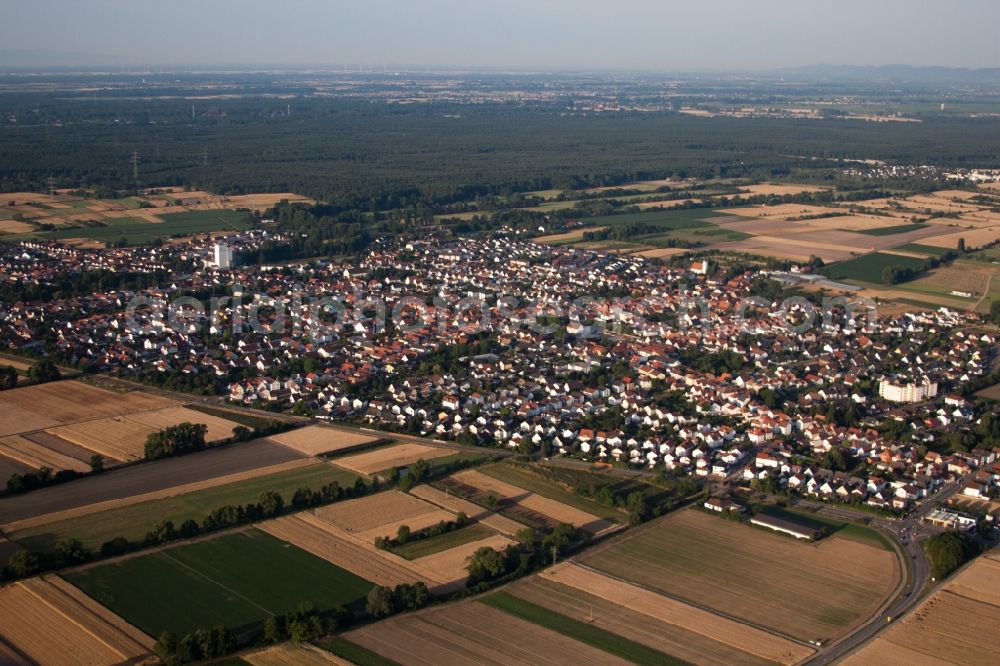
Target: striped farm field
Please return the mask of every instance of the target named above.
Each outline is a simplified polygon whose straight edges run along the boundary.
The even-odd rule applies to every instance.
[[[138,662],[154,660],[152,639],[62,579],[54,576],[15,582],[0,590],[0,663],[78,664],[104,664]],[[4,658],[5,646],[13,647],[13,654]]]
[[[362,474],[369,475],[385,471],[393,467],[404,467],[422,459],[428,461],[438,458],[448,457],[455,455],[455,450],[449,448],[429,446],[412,442],[403,442],[394,445],[381,447],[370,451],[339,456],[334,460],[335,464],[345,468]]]
[[[584,553],[578,560],[585,566],[688,603],[708,608],[801,641],[834,638],[870,617],[896,588],[901,574],[895,554],[876,543],[834,535],[809,544],[747,525],[721,519],[695,510],[681,510],[616,541]]]
[[[315,425],[293,430],[273,436],[270,439],[308,455],[314,456],[337,452],[341,452],[376,442],[379,438],[370,434],[337,429],[321,425]]]
[[[908,615],[898,620],[886,631],[878,635],[876,639],[848,657],[843,663],[852,666],[876,663],[937,664],[980,664],[995,663],[1000,650],[1000,634],[996,631],[1000,618],[1000,556],[987,554],[976,559]]]

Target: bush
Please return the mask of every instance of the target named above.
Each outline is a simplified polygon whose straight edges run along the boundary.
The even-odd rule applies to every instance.
[[[205,438],[208,427],[204,424],[196,424],[185,422],[165,428],[149,435],[145,444],[144,452],[146,460],[153,460],[180,455],[204,449],[206,445]]]

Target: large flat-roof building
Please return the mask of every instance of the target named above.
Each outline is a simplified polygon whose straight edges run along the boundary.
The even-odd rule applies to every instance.
[[[938,391],[938,383],[929,381],[921,384],[913,383],[899,383],[886,380],[882,380],[879,384],[879,394],[882,398],[891,402],[903,402],[910,403],[919,402],[930,399],[936,396]]]

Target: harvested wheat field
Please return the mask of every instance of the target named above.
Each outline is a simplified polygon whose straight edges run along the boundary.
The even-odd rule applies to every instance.
[[[282,200],[286,200],[290,203],[299,203],[314,204],[314,200],[304,196],[289,192],[283,192],[281,193],[258,193],[243,195],[230,195],[225,197],[225,204],[229,207],[248,208],[252,206],[262,209],[273,207]]]
[[[873,543],[833,535],[814,543],[804,543],[788,537],[692,510],[681,510],[615,541],[582,554],[580,562],[610,575],[693,604],[720,611],[799,640],[830,639],[844,634],[852,627],[872,616],[900,582],[899,564],[893,553]]]
[[[298,643],[290,642],[266,648],[249,654],[241,655],[242,660],[256,666],[350,666],[350,662],[309,643]]]
[[[129,420],[149,426],[158,431],[158,430],[184,422],[207,425],[206,441],[210,442],[223,440],[232,436],[234,427],[239,425],[232,421],[179,406],[133,414],[125,417]]]
[[[995,631],[1000,619],[1000,608],[956,594],[945,589],[935,594],[920,605],[917,609],[871,643],[846,659],[845,664],[871,664],[873,655],[893,654],[902,648],[914,657],[908,664],[941,663],[976,665],[994,663],[1000,651],[1000,632]]]
[[[744,192],[754,195],[778,195],[780,196],[793,195],[810,192],[820,192],[829,189],[825,187],[811,185],[779,184],[766,183],[747,186],[741,186],[739,189]]]
[[[22,435],[11,435],[6,437],[0,437],[0,454],[33,468],[48,467],[54,470],[73,470],[79,472],[90,472],[90,464],[81,460],[57,451],[38,443]]]
[[[0,436],[28,432],[54,426],[168,407],[176,404],[174,401],[138,391],[119,393],[98,388],[81,382],[65,380],[0,392]]]
[[[0,589],[0,634],[5,642],[33,662],[43,664],[107,664],[131,661],[135,663],[159,663],[152,652],[153,640],[62,579],[50,576],[14,583]]]
[[[965,229],[931,237],[919,241],[923,244],[935,247],[953,249],[957,247],[959,240],[964,240],[966,247],[972,249],[1000,240],[1000,225],[989,227],[983,227],[972,229]]]
[[[501,535],[494,535],[487,538],[467,543],[413,560],[413,564],[418,567],[419,572],[425,572],[429,579],[439,581],[444,584],[449,584],[454,588],[461,587],[469,576],[466,567],[468,558],[479,548],[486,547],[501,551],[516,542]]]
[[[315,510],[317,516],[350,533],[355,534],[364,539],[373,541],[375,537],[389,535],[388,529],[393,536],[398,525],[407,524],[414,530],[435,524],[441,520],[452,520],[454,515],[426,501],[396,490],[391,490],[360,498],[336,503]]]
[[[965,664],[972,665],[995,663],[996,655],[1000,653],[1000,634],[995,630],[1000,622],[1000,555],[983,555],[964,568],[938,591],[873,641],[848,657],[843,663],[857,665],[874,663],[888,656],[887,664]]]
[[[336,429],[320,425],[314,425],[292,430],[269,438],[274,441],[311,456],[343,451],[375,442],[378,438],[373,435]]]
[[[206,443],[231,438],[236,423],[214,416],[182,407],[176,406],[150,411],[87,421],[48,429],[46,432],[116,460],[127,461],[143,458],[144,446],[148,435],[167,427],[187,422],[207,425]]]
[[[0,220],[0,233],[18,234],[31,232],[35,229],[31,224],[15,220]]]
[[[524,528],[524,524],[484,508],[476,504],[428,485],[420,485],[410,490],[411,494],[435,504],[455,514],[464,513],[471,519],[502,534],[512,537],[516,535],[518,531]]]
[[[376,584],[393,587],[399,584],[412,584],[418,582],[429,582],[415,572],[406,560],[374,548],[372,544],[363,542],[347,532],[307,511],[259,524],[258,528],[313,554]]]
[[[649,645],[673,655],[699,662],[714,652],[723,663],[766,663],[795,664],[814,652],[810,647],[746,624],[741,623],[566,561],[539,574],[540,589],[533,594],[530,582],[515,584],[513,593],[558,612],[572,615],[572,608],[578,608],[577,614],[583,612],[585,606],[573,590],[584,592],[591,599],[599,599],[608,610],[602,616],[613,622],[621,620],[620,611],[630,612],[645,620],[645,629],[655,636],[673,638],[669,646]],[[697,654],[680,655],[678,651],[689,651],[697,646]],[[617,633],[631,634],[631,628],[623,627]],[[666,634],[661,633],[663,625],[670,628]]]
[[[475,470],[465,470],[452,476],[460,482],[480,489],[493,494],[499,499],[505,499],[550,518],[559,523],[567,523],[595,534],[619,528],[616,524],[576,508],[499,480]]]
[[[989,264],[973,264],[969,262],[957,262],[949,266],[944,266],[934,269],[924,276],[910,282],[906,286],[912,288],[929,287],[937,289],[943,294],[947,294],[953,291],[961,291],[979,295],[984,294],[997,271],[995,267]]]
[[[770,206],[766,205],[724,209],[720,209],[720,213],[748,218],[770,218],[784,220],[790,218],[806,216],[833,215],[844,212],[843,209],[803,204],[782,204]]]
[[[404,467],[421,459],[428,460],[454,455],[455,451],[447,448],[430,446],[409,442],[405,442],[390,446],[382,447],[372,451],[338,457],[334,462],[339,466],[366,475],[370,475],[387,470],[393,467]]]
[[[485,664],[500,666],[535,666],[539,664],[562,664],[578,666],[623,666],[629,663],[608,653],[501,611],[473,601],[469,601],[407,614],[342,634],[345,638],[387,658],[406,665]]]

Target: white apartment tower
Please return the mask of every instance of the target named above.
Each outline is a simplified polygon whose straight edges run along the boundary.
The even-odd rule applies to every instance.
[[[217,267],[221,269],[228,269],[232,267],[233,259],[232,249],[226,243],[216,243],[214,247],[214,262]]]

